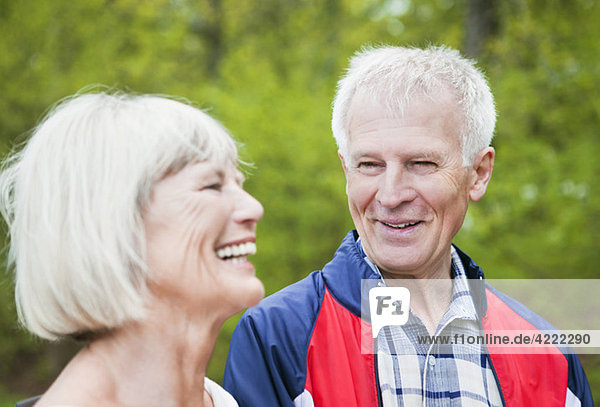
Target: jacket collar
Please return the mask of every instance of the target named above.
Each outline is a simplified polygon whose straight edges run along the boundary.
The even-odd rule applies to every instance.
[[[379,280],[380,276],[372,270],[362,254],[357,242],[359,236],[356,230],[352,230],[346,235],[331,261],[325,265],[322,271],[326,287],[337,301],[355,315],[361,317],[361,293],[363,280]],[[467,255],[454,245],[463,264],[469,283],[476,310],[480,318],[486,315],[487,305],[482,269]]]
[[[463,264],[469,283],[471,294],[477,312],[479,317],[483,318],[487,311],[487,303],[485,289],[484,275],[483,271],[467,254],[462,251],[455,245],[453,245],[457,252]]]

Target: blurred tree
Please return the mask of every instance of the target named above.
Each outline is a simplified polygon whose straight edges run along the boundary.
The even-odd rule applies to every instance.
[[[464,50],[465,54],[473,58],[477,58],[492,36],[496,34],[498,30],[499,22],[498,7],[499,5],[497,0],[467,0],[467,14],[465,32],[465,39]]]
[[[600,169],[596,157],[600,152],[596,135],[600,116],[597,101],[593,94],[600,72],[594,56],[600,51],[600,46],[596,40],[600,35],[600,30],[593,21],[600,16],[598,6],[585,1],[576,1],[565,5],[555,2],[561,13],[541,3],[520,3],[504,8],[502,32],[490,45],[485,57],[499,112],[498,130],[495,143],[497,149],[496,172],[485,200],[471,209],[472,228],[463,231],[461,238],[470,247],[477,246],[492,275],[497,277],[562,278],[597,278],[600,253],[598,249],[600,213],[598,183],[594,182]],[[567,21],[579,21],[575,26]]]

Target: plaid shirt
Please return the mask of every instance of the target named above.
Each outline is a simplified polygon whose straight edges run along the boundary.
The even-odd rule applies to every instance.
[[[480,406],[503,406],[489,358],[479,345],[458,344],[446,345],[420,343],[419,338],[431,337],[429,333],[418,317],[411,310],[407,324],[400,326],[386,326],[379,333],[376,346],[379,382],[384,407],[417,406],[437,407]],[[443,335],[453,338],[457,335],[482,335],[465,272],[456,250],[452,248],[453,295],[449,306],[438,326],[435,335]],[[364,255],[366,261],[377,274],[382,276],[377,267]],[[382,277],[379,285],[386,285]],[[362,244],[358,244],[363,253]]]

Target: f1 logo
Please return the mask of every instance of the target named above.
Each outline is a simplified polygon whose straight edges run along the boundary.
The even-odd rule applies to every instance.
[[[369,290],[369,300],[372,328],[372,332],[373,338],[376,338],[381,328],[385,326],[398,325],[403,325],[408,321],[410,302],[410,293],[408,289],[404,287],[374,287]]]

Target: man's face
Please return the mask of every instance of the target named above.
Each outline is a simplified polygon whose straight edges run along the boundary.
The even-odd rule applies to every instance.
[[[353,98],[348,114],[349,156],[342,159],[347,181],[347,190],[350,212],[366,253],[387,278],[428,278],[448,276],[450,263],[450,243],[462,224],[468,205],[469,197],[477,182],[477,171],[473,166],[463,167],[459,130],[460,119],[456,104],[448,92],[443,91],[431,98],[416,96],[401,118],[390,115],[382,106],[359,93]],[[493,165],[493,149],[490,157]],[[470,196],[476,200],[481,196]]]

